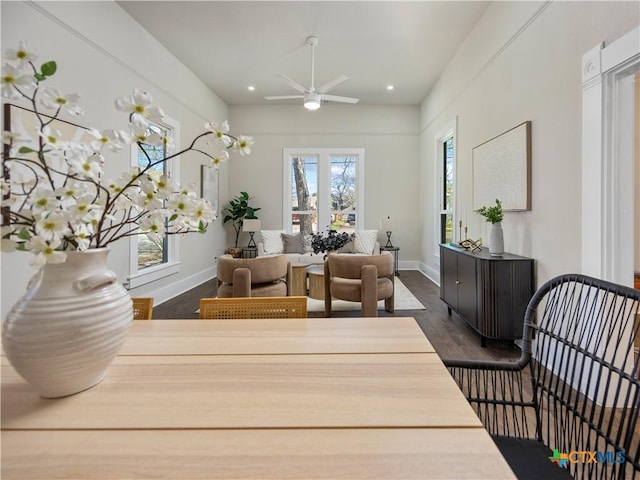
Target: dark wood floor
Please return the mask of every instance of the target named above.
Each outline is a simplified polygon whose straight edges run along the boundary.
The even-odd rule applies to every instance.
[[[445,304],[439,299],[439,287],[417,271],[400,271],[401,280],[426,308],[425,310],[399,310],[393,314],[383,311],[378,312],[380,316],[407,316],[414,317],[431,343],[442,358],[512,359],[518,357],[519,351],[511,341],[488,340],[486,349],[480,346],[480,337],[465,321],[455,314],[449,317]],[[211,280],[154,308],[153,319],[198,318],[196,312],[200,298],[215,296],[215,280]],[[360,315],[359,311],[353,312],[339,312],[333,315],[347,317]],[[309,317],[323,317],[322,313],[310,312]]]

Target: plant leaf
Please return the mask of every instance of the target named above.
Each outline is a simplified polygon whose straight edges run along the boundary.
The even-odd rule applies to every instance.
[[[43,75],[47,76],[51,76],[55,74],[57,69],[57,66],[55,61],[51,61],[44,63],[41,67],[41,71]]]

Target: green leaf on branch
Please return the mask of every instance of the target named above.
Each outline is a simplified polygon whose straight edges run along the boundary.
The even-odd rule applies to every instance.
[[[46,78],[46,76],[40,73],[35,73],[34,76],[38,81],[44,81]]]
[[[55,74],[57,69],[57,66],[55,61],[51,61],[44,63],[41,67],[41,69],[42,75],[47,76],[51,76]]]
[[[17,151],[22,154],[33,153],[37,153],[37,151],[32,149],[31,148],[26,146],[23,146]]]
[[[177,219],[178,217],[178,215],[177,214],[173,214],[168,220],[170,222],[171,222]]]
[[[31,237],[31,235],[29,231],[26,227],[23,227],[19,232],[17,237],[23,240],[29,240]]]

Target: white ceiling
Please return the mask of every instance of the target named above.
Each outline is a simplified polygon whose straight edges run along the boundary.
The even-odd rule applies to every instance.
[[[360,98],[360,104],[420,104],[449,61],[491,2],[477,1],[392,1],[388,2],[366,1],[340,2],[318,1],[256,1],[122,1],[118,4],[125,10],[229,105],[276,103],[263,100],[264,95],[287,95],[297,93],[277,75],[281,72],[307,87],[310,83],[310,47],[304,43],[307,36],[314,35],[320,39],[315,51],[316,63],[315,81],[316,87],[343,74],[350,77],[349,81],[332,90],[330,94]],[[277,103],[292,104],[297,100],[284,100]],[[386,88],[389,83],[396,87],[391,93]],[[249,85],[256,86],[254,93],[247,90]]]

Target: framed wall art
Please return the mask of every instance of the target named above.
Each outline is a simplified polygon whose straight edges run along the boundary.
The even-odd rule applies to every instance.
[[[477,210],[483,206],[493,205],[498,198],[506,211],[522,211],[531,209],[530,179],[531,161],[531,122],[527,121],[473,148],[473,209]]]
[[[209,201],[216,213],[219,214],[218,202],[219,186],[219,170],[215,168],[204,165],[201,165],[201,196]]]

